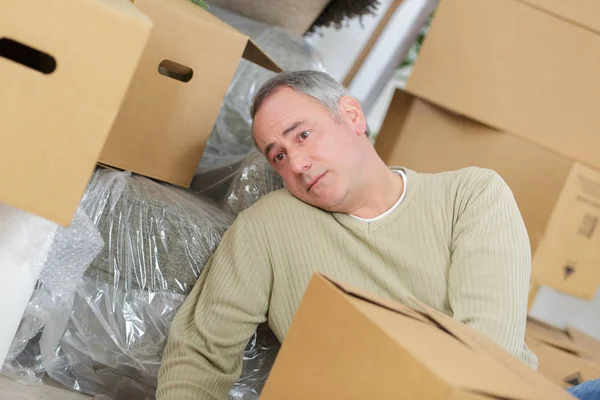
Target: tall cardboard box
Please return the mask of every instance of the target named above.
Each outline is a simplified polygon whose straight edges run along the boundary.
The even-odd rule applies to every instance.
[[[274,71],[280,71],[279,67],[248,38],[189,0],[134,0],[135,7],[152,19],[154,28],[134,76],[133,81],[101,156],[101,163],[181,186],[189,186],[219,112],[223,100],[241,57]]]
[[[600,172],[515,134],[497,130],[447,110],[442,109],[398,89],[393,98],[375,145],[377,152],[388,165],[401,165],[419,172],[434,173],[474,166],[493,169],[500,174],[513,191],[527,228],[533,253],[532,279],[539,283],[576,296],[589,299],[593,297],[600,283],[600,235],[596,225],[600,218]]]
[[[261,399],[309,399],[313,400],[346,399],[467,399],[471,400],[498,399],[565,399],[572,398],[563,389],[548,380],[471,328],[416,301],[417,310],[379,298],[316,274],[312,279],[298,309],[261,395]]]
[[[2,126],[0,133],[0,202],[38,215],[63,225],[69,224],[85,189],[124,97],[151,30],[151,21],[124,0],[4,0],[0,17],[0,119]]]
[[[526,341],[528,346],[538,357],[539,364],[538,371],[565,389],[589,380],[600,378],[600,365],[593,357],[594,347],[600,343],[596,343],[591,346],[590,338],[572,328],[566,331],[560,330],[537,321],[529,319],[527,326],[527,334]],[[586,341],[577,340],[584,336]],[[570,335],[575,332],[575,336]]]
[[[596,0],[563,1],[559,0],[443,0],[439,4],[413,70],[406,87],[408,91],[424,99],[497,129],[515,134],[562,155],[593,167],[600,168],[600,72],[600,3]]]

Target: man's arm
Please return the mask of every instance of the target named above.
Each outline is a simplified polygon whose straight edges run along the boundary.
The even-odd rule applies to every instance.
[[[172,324],[158,379],[157,400],[201,400],[226,399],[229,390],[240,374],[244,348],[258,325],[266,320],[272,278],[270,266],[258,259],[252,228],[240,215],[233,226],[229,229],[188,297],[178,312]]]
[[[449,299],[454,318],[481,332],[499,345],[535,368],[536,364],[535,356],[526,349],[524,342],[531,261],[531,253],[528,235],[523,220],[512,193],[508,186],[497,173],[490,170],[472,169],[460,188],[456,198],[454,226],[451,245],[452,259],[449,275]]]

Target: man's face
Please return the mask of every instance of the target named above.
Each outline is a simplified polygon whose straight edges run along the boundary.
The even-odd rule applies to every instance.
[[[277,173],[282,177],[289,192],[304,202],[326,210],[344,212],[344,208],[352,202],[361,180],[361,150],[365,144],[370,145],[364,134],[366,124],[360,108],[353,98],[343,97],[340,103],[340,118],[338,119],[321,104],[310,96],[297,92],[290,88],[284,87],[279,89],[265,100],[255,117],[253,134],[259,147]]]

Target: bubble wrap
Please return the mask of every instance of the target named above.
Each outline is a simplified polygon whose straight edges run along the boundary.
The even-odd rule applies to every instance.
[[[24,211],[0,203],[0,264],[0,314],[4,328],[0,332],[0,362],[4,361],[8,354],[11,358],[16,349],[11,349],[13,338],[19,327],[20,322],[49,251],[58,225],[47,220]]]
[[[6,375],[20,382],[32,384],[41,382],[45,368],[52,360],[54,351],[66,326],[71,311],[76,289],[84,271],[98,254],[103,246],[103,239],[89,217],[79,208],[70,226],[65,228],[57,228],[52,241],[37,283],[11,346],[8,357],[1,372]],[[31,346],[27,346],[31,340]]]
[[[239,161],[239,156],[245,156],[253,146],[251,135],[251,126],[250,105],[254,96],[260,88],[274,73],[245,60],[241,60],[224,100],[221,110],[206,147],[198,171],[199,175],[205,174],[213,168],[220,168],[228,164],[228,160]],[[217,7],[211,6],[210,11],[222,20],[253,39],[265,52],[285,70],[303,70],[307,69],[325,71],[319,54],[303,40],[292,35],[284,30],[264,24]],[[196,179],[193,186],[197,190],[202,189],[204,179]]]

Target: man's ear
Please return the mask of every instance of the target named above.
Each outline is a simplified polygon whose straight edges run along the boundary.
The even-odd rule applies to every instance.
[[[353,125],[355,129],[356,134],[360,136],[365,133],[367,128],[366,119],[363,112],[361,107],[357,100],[352,97],[348,96],[342,96],[340,100],[339,105],[340,110],[343,119],[345,119]]]

